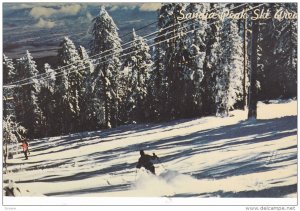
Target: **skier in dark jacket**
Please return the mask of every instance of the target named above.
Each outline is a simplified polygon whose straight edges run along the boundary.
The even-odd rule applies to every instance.
[[[140,168],[143,167],[148,170],[155,175],[155,168],[152,162],[150,161],[153,160],[158,159],[158,157],[153,152],[153,156],[146,154],[145,154],[143,150],[140,150],[140,154],[141,156],[138,161],[136,168]]]

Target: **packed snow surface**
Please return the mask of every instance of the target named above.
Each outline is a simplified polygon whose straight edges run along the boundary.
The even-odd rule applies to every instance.
[[[231,113],[230,117],[221,118],[212,116],[203,118],[178,120],[163,123],[128,125],[113,129],[90,132],[86,132],[58,137],[45,138],[31,141],[29,160],[24,160],[24,156],[21,152],[21,146],[17,147],[18,154],[9,160],[8,173],[3,174],[4,181],[13,180],[16,186],[20,188],[22,196],[102,196],[128,197],[132,196],[155,197],[167,196],[176,197],[297,197],[297,102],[293,100],[288,101],[273,101],[268,104],[258,103],[258,120],[247,120],[247,111],[236,110]],[[155,163],[157,176],[148,174],[145,169],[135,169],[140,149],[144,149],[146,153],[150,154],[154,152],[160,157]]]

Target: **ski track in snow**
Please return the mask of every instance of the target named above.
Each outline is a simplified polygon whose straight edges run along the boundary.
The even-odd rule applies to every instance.
[[[188,119],[172,121],[165,123],[122,126],[114,129],[80,133],[31,141],[29,160],[24,160],[22,152],[16,155],[9,162],[8,173],[3,175],[4,181],[12,179],[21,190],[21,196],[125,196],[141,196],[202,197],[297,197],[297,102],[291,100],[282,102],[275,101],[270,104],[258,103],[258,121],[246,121],[247,111],[233,111],[232,116],[225,118],[211,116],[197,119]],[[136,170],[135,166],[138,159],[140,149],[144,149],[147,154],[154,152],[160,157],[160,161],[155,163],[157,176],[147,174],[144,169]]]

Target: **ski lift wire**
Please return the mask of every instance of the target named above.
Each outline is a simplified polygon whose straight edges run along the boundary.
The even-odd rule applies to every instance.
[[[187,32],[185,32],[182,34],[177,35],[173,37],[163,40],[157,43],[155,43],[149,46],[150,47],[152,47],[159,44],[163,42],[169,41],[171,39],[175,39],[173,38],[179,37],[188,33],[193,32],[199,29],[198,27]],[[6,85],[3,86],[3,88],[13,88],[31,84],[35,82],[32,81],[30,82],[29,82],[17,85],[13,83]],[[87,69],[87,67],[86,67],[82,69],[76,69],[72,71],[68,72],[68,74],[77,71],[79,71]],[[55,76],[60,76],[62,72],[64,75],[66,69],[63,69],[62,71],[56,73]],[[259,5],[251,8],[246,11],[247,12],[263,5],[265,4],[263,3]],[[119,57],[121,58],[125,56],[138,51],[139,50],[136,50],[125,54]],[[32,78],[36,78],[42,75],[45,75],[45,73],[41,74],[28,78],[27,79],[28,80]],[[45,79],[53,77],[51,76],[46,76],[38,79]],[[59,68],[57,69],[60,69],[64,68],[73,64],[73,63]],[[108,60],[98,63],[93,64],[96,65],[109,61],[110,60]],[[120,52],[118,52],[104,56],[105,57],[113,55]],[[89,59],[86,59],[77,61],[77,62],[87,60],[91,60],[91,56]],[[213,23],[208,24],[208,26],[211,25],[217,21],[211,22]],[[100,59],[104,57],[100,57],[96,59]],[[21,79],[23,80],[17,81],[18,82],[20,82],[25,79]],[[237,8],[233,8],[229,10],[232,10]],[[183,28],[187,27],[186,25],[185,27],[181,27]],[[237,6],[240,7],[241,5]],[[125,49],[121,51],[124,51]],[[166,34],[168,34],[167,32]],[[164,33],[163,35],[165,35]]]
[[[67,65],[59,67],[53,70],[55,71],[68,67],[77,63],[81,61],[90,60],[95,57],[103,54],[116,49],[121,49],[119,48],[112,48],[107,50],[106,50],[98,54],[96,54],[88,58],[81,60],[76,61]],[[191,19],[187,19],[184,21],[182,21],[170,26],[163,28],[160,29],[154,32],[144,36],[142,36],[142,38],[146,38],[147,37],[152,36],[162,31],[173,27],[179,24],[182,24],[188,21],[190,21],[196,19],[196,17],[195,17]],[[43,73],[34,76],[19,80],[3,86],[3,87],[7,88],[9,87],[13,88],[16,87],[11,85],[14,85],[21,82],[35,78],[37,78],[44,75],[46,75],[49,73]],[[121,45],[121,47],[127,45],[128,45],[134,42],[134,40],[130,41]],[[231,9],[231,10],[236,9],[243,6],[247,4],[247,3],[240,5]],[[221,7],[219,8],[214,8],[208,11],[209,12],[210,12],[217,9],[221,9]],[[156,36],[155,38],[149,39],[151,40],[157,38]],[[125,50],[129,49],[127,48],[123,49]],[[163,36],[163,33],[162,35],[159,36]],[[105,55],[108,56],[110,55]]]

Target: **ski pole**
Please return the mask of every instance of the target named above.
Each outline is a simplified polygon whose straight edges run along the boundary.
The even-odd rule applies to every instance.
[[[135,183],[136,181],[137,174],[137,170],[136,168],[135,175]]]

